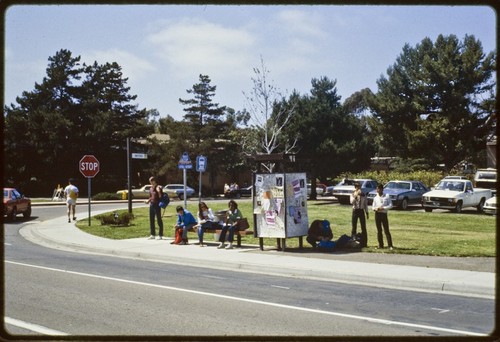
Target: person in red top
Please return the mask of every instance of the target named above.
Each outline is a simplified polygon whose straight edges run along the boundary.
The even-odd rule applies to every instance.
[[[147,239],[155,239],[155,215],[158,222],[159,230],[159,234],[157,238],[160,241],[163,237],[163,224],[161,214],[161,209],[159,205],[160,199],[162,195],[163,191],[161,186],[159,186],[154,176],[149,178],[151,186],[149,193],[149,199],[145,202],[150,204],[149,210],[150,222],[150,237]]]

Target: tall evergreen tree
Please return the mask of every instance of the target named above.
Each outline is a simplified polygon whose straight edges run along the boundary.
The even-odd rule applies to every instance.
[[[405,45],[401,54],[393,65],[387,71],[387,77],[382,76],[378,81],[378,92],[369,99],[369,105],[377,121],[373,128],[381,137],[381,144],[395,156],[406,158],[426,158],[432,166],[443,162],[449,170],[464,159],[481,164],[478,152],[484,149],[486,138],[494,128],[495,81],[494,77],[496,53],[484,54],[481,43],[472,36],[466,35],[462,42],[454,35],[447,36],[439,35],[434,43],[428,37],[414,47]]]
[[[5,127],[5,151],[9,156],[5,164],[6,181],[10,180],[17,185],[27,183],[33,179],[39,180],[45,192],[49,192],[56,184],[66,182],[67,178],[79,176],[78,161],[86,154],[95,154],[101,164],[101,171],[94,183],[110,190],[115,188],[114,180],[126,174],[126,154],[115,153],[123,149],[126,137],[139,137],[149,134],[151,127],[148,120],[148,111],[138,110],[136,105],[131,104],[135,97],[128,94],[127,80],[122,77],[121,69],[116,63],[101,65],[95,63],[90,66],[80,65],[80,57],[73,57],[69,50],[61,50],[50,58],[46,76],[40,84],[36,83],[33,92],[26,91],[16,99],[17,104],[4,107]],[[123,164],[123,168],[115,167]]]
[[[238,150],[234,148],[234,144],[229,138],[229,132],[231,129],[231,120],[226,120],[235,110],[212,102],[215,95],[216,87],[212,85],[209,76],[200,74],[198,83],[186,91],[193,96],[191,99],[179,99],[180,103],[186,106],[185,110],[184,121],[190,124],[183,127],[187,129],[182,134],[182,138],[189,143],[188,153],[193,157],[200,154],[206,156],[208,160],[207,165],[207,171],[211,179],[211,184],[215,183],[215,178],[219,170],[227,165],[232,160],[237,160],[237,154]],[[210,193],[214,193],[215,189],[212,188]],[[198,182],[193,181],[194,184]]]

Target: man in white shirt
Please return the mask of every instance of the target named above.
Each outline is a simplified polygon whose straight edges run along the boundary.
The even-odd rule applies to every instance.
[[[377,247],[380,249],[384,248],[384,242],[382,232],[382,225],[386,237],[389,249],[392,250],[393,248],[392,238],[389,229],[389,224],[388,220],[387,211],[392,208],[392,202],[389,195],[383,196],[383,187],[380,183],[377,187],[377,194],[373,201],[372,208],[375,212],[375,221],[377,229],[377,234],[379,246]]]
[[[64,191],[64,195],[66,199],[67,209],[68,220],[69,224],[71,221],[70,216],[71,218],[71,212],[73,216],[73,220],[76,221],[76,203],[78,196],[79,191],[77,187],[72,183],[74,183],[73,179],[69,179],[68,183],[70,183],[65,187]]]

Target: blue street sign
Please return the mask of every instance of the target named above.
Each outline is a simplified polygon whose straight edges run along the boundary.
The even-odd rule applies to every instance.
[[[181,169],[192,169],[192,163],[187,152],[184,152],[181,157],[181,158],[178,163],[178,168]]]
[[[202,155],[198,155],[196,161],[196,171],[199,172],[204,172],[206,171],[207,163],[207,157],[206,157]]]

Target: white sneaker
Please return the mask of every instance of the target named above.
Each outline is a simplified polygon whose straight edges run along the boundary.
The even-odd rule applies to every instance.
[[[225,246],[225,244],[221,242],[217,248],[218,249],[223,249]]]
[[[148,238],[148,240],[154,240],[155,238],[155,236],[154,235],[150,235]]]
[[[228,243],[230,244],[224,249],[233,249],[233,244],[232,243]]]
[[[162,240],[162,236],[159,236],[155,239],[159,240]]]

